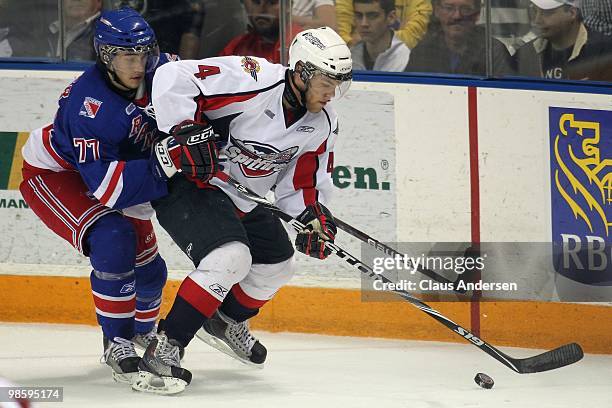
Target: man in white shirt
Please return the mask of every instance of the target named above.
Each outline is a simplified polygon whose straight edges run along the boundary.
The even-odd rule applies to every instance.
[[[390,28],[396,20],[395,0],[353,0],[355,27],[362,40],[351,48],[354,69],[359,70],[394,71],[404,71],[409,61],[410,49],[396,36],[394,31]]]

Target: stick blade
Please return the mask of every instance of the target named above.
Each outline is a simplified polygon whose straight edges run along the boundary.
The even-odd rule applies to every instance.
[[[584,354],[580,345],[576,343],[571,343],[532,357],[516,360],[520,374],[542,372],[555,369],[569,365],[579,361],[583,358]]]

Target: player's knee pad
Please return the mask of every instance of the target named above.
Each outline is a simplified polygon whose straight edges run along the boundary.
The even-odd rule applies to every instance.
[[[240,281],[239,285],[242,290],[248,297],[259,300],[264,301],[271,299],[278,290],[290,281],[294,273],[294,256],[282,262],[271,264],[253,264],[248,274],[244,279]]]
[[[243,321],[255,316],[263,305],[274,296],[278,289],[287,283],[291,278],[293,274],[293,256],[287,260],[274,264],[253,264],[249,273],[242,281],[234,285],[220,307],[220,310],[233,319],[237,321]]]
[[[189,276],[192,280],[196,282],[214,297],[221,301],[229,291],[234,284],[242,280],[248,274],[251,267],[252,258],[248,246],[241,242],[234,241],[224,244],[212,251],[202,259],[197,267]]]
[[[167,267],[162,257],[158,254],[152,261],[143,266],[139,266],[135,268],[136,285],[136,300],[135,323],[135,329],[136,333],[148,333],[153,329],[159,314],[162,298],[162,291],[167,279]]]
[[[136,235],[132,224],[120,214],[116,213],[111,213],[100,218],[88,229],[86,243],[87,241],[87,252],[94,270],[110,273],[123,273],[134,269],[136,252]]]

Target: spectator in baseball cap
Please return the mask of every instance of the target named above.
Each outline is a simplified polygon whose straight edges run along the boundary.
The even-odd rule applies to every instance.
[[[588,30],[584,25],[580,7],[580,0],[531,0],[531,18],[537,38],[521,47],[515,55],[517,70],[521,75],[541,77],[551,79],[564,79],[612,81],[612,42],[607,38],[599,33]]]

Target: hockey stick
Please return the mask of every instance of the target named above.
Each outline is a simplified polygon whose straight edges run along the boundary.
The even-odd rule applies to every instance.
[[[365,243],[386,254],[395,257],[399,257],[403,258],[405,255],[400,253],[392,248],[377,240],[347,223],[336,217],[333,217],[338,227],[349,234]],[[455,282],[454,282],[431,270],[420,267],[417,267],[416,271],[438,282],[451,285],[454,291],[460,294],[465,294],[466,290],[457,288],[457,284],[461,279],[460,275]]]
[[[457,324],[404,290],[392,289],[391,291],[397,294],[410,303],[495,359],[514,371],[521,374],[547,371],[575,363],[583,358],[583,351],[579,344],[575,343],[567,344],[557,348],[531,357],[519,359],[511,357],[476,336],[466,329]],[[232,186],[246,198],[268,209],[299,232],[306,227],[297,220],[225,173],[217,172],[216,177]],[[334,254],[370,278],[385,283],[394,283],[389,279],[376,273],[369,267],[334,243],[325,243]]]

